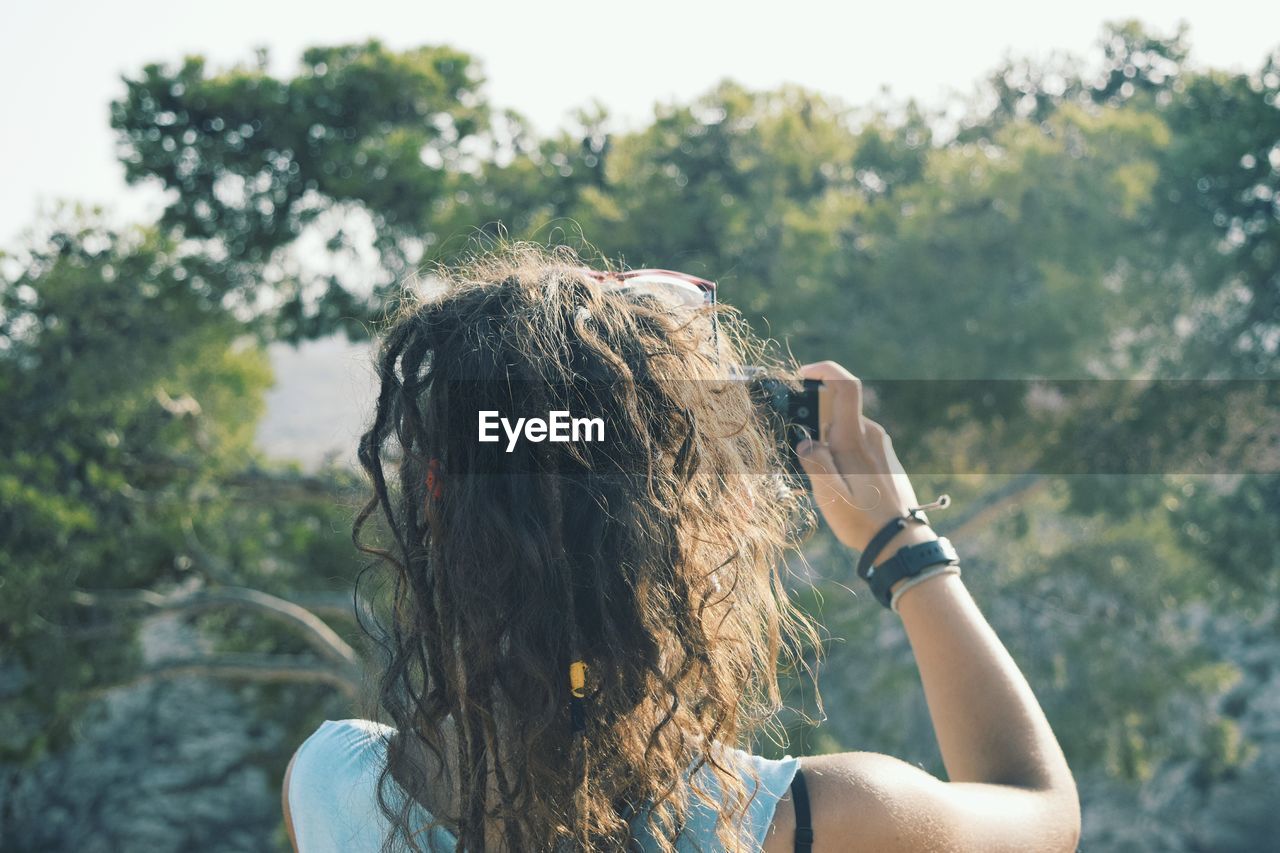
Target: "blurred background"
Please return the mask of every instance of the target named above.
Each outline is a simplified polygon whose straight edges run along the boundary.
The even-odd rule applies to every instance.
[[[801,0],[767,13],[684,3],[443,6],[401,3],[223,3],[217,8],[132,1],[26,4],[5,10],[0,49],[5,128],[0,165],[0,849],[16,851],[287,850],[277,793],[289,754],[322,720],[375,715],[366,685],[372,656],[357,626],[353,582],[363,563],[350,543],[350,522],[366,494],[354,454],[376,384],[367,344],[403,280],[424,264],[456,258],[497,234],[587,247],[633,266],[671,267],[719,281],[721,296],[803,362],[835,357],[864,378],[923,499],[947,490],[956,504],[934,519],[965,555],[965,580],[1035,688],[1076,772],[1084,805],[1084,850],[1255,851],[1280,836],[1280,543],[1276,381],[1280,327],[1280,7],[1261,3],[914,4],[854,11]],[[812,575],[793,590],[831,633],[819,675],[828,720],[797,681],[784,733],[753,744],[763,753],[880,750],[943,772],[902,626],[852,583],[850,561],[819,534],[807,546]]]

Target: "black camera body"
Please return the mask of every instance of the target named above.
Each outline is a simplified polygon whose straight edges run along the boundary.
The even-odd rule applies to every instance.
[[[770,423],[788,471],[801,482],[807,483],[793,448],[806,439],[819,440],[821,431],[819,390],[822,384],[819,380],[802,379],[797,390],[795,381],[768,374],[763,368],[748,367],[741,369],[741,375],[748,383],[750,395]]]
[[[770,412],[780,443],[789,447],[794,447],[807,438],[818,439],[820,430],[819,391],[821,381],[809,379],[802,380],[803,386],[800,390],[793,389],[785,379],[767,376],[759,376],[749,379],[751,395]]]

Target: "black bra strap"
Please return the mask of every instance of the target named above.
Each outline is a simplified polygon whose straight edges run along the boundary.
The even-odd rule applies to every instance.
[[[811,823],[810,808],[806,784],[802,770],[798,766],[791,787],[796,821],[795,844],[794,848],[797,853],[811,853],[814,835]]]

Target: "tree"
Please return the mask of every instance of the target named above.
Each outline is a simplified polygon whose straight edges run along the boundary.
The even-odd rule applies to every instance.
[[[5,759],[31,759],[61,740],[89,696],[119,684],[183,674],[328,684],[352,693],[360,678],[360,663],[348,640],[284,595],[319,591],[312,572],[322,567],[348,580],[353,576],[340,519],[351,477],[305,478],[262,461],[252,442],[271,376],[262,348],[214,298],[216,270],[154,229],[111,230],[89,214],[63,212],[25,254],[15,275],[0,280],[0,452],[6,461],[0,477],[5,512],[0,518],[0,564],[5,565],[0,621],[4,650]],[[148,667],[135,640],[143,616],[164,612],[236,620],[221,653]],[[298,652],[320,651],[319,664]]]
[[[434,236],[430,228],[433,207],[456,190],[457,174],[475,164],[467,146],[488,126],[488,109],[478,92],[484,80],[471,56],[441,46],[394,53],[373,39],[364,43],[306,50],[298,76],[283,82],[265,73],[266,53],[255,67],[240,67],[208,76],[203,57],[190,56],[177,68],[148,64],[137,79],[125,78],[126,95],[112,104],[112,127],[119,131],[122,164],[130,184],[152,179],[177,193],[158,223],[163,232],[210,244],[209,257],[218,257],[223,288],[254,314],[263,295],[276,299],[262,327],[281,339],[294,341],[329,333],[336,326],[362,337],[361,321],[367,319]],[[325,235],[327,251],[351,259],[361,252],[339,215],[356,208],[372,214],[373,244],[384,277],[364,299],[369,284],[334,273],[322,275],[283,266],[264,281],[263,268],[284,264],[282,253],[312,226],[333,225]]]

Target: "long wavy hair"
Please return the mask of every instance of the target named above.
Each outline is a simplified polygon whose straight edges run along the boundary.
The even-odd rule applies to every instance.
[[[435,271],[431,289],[407,285],[377,351],[380,386],[372,425],[360,439],[359,460],[372,481],[373,495],[356,516],[352,537],[360,550],[377,558],[361,577],[383,576],[390,608],[375,632],[385,657],[378,699],[395,728],[378,786],[378,803],[393,827],[386,849],[435,847],[435,826],[451,830],[461,850],[630,850],[635,829],[644,825],[663,851],[672,851],[696,802],[718,811],[716,834],[724,850],[748,849],[743,827],[750,794],[728,749],[773,720],[782,706],[777,668],[806,667],[801,649],[817,646],[816,626],[791,604],[780,573],[811,513],[791,489],[779,488],[782,463],[772,432],[741,382],[726,379],[725,364],[762,360],[766,350],[731,308],[676,310],[666,301],[612,291],[585,275],[576,250],[506,242]],[[510,420],[559,410],[604,420],[604,441],[479,443],[477,413],[494,410]],[[424,827],[413,818],[428,789],[428,763],[442,773],[457,807]],[[571,708],[570,663],[587,664],[577,726]],[[386,546],[361,542],[361,531],[380,509]],[[384,462],[399,468],[390,484]]]

